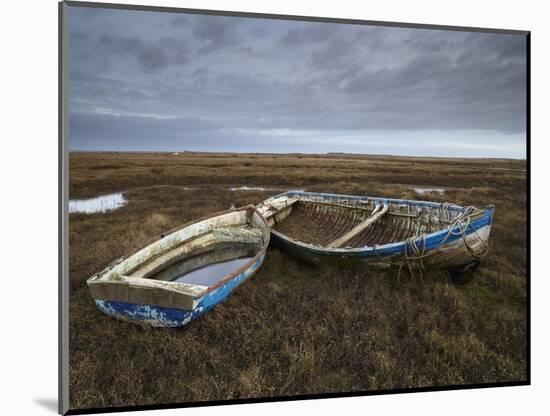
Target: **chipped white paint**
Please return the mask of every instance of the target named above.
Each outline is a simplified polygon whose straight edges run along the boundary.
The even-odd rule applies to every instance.
[[[169,320],[164,313],[155,308],[148,305],[139,305],[135,311],[127,310],[125,314],[121,314],[111,306],[110,306],[108,302],[103,300],[95,300],[97,307],[108,315],[120,320],[129,321],[135,320],[144,323],[146,323],[154,327],[164,327],[169,326],[173,327],[185,325],[191,321],[192,317],[192,313],[182,321]],[[147,316],[144,320],[143,316]]]
[[[449,225],[465,208],[454,204],[446,205],[445,210],[450,218],[446,221],[442,221],[436,216],[442,208],[442,204],[428,201],[419,201],[361,196],[289,192],[272,197],[257,205],[257,209],[271,226],[287,217],[293,210],[293,205],[298,201],[321,205],[335,206],[339,209],[366,210],[374,210],[376,204],[384,203],[389,205],[388,215],[402,217],[407,224],[407,218],[418,218],[414,231],[418,238],[424,236],[426,254],[430,254],[426,261],[438,266],[448,266],[463,265],[475,258],[479,259],[485,255],[495,206],[475,210],[469,214],[469,224],[476,223],[475,228],[469,226],[464,235],[456,224],[451,232]],[[404,258],[406,240],[354,247],[330,247],[307,243],[297,240],[272,228],[272,235],[278,241],[300,257],[316,262],[346,259],[355,259],[382,265],[389,262],[397,262]],[[430,212],[435,215],[432,220],[441,226],[426,234],[422,219]]]
[[[425,264],[428,266],[436,266],[440,267],[445,266],[459,265],[464,263],[464,259],[470,258],[470,254],[466,248],[465,242],[476,255],[482,254],[490,236],[491,226],[488,225],[476,230],[476,232],[465,236],[464,239],[459,239],[441,246],[432,250],[429,257],[425,258]]]
[[[191,310],[197,305],[197,299],[207,294],[210,287],[201,285],[169,281],[161,281],[146,278],[150,273],[172,261],[175,255],[190,255],[197,250],[222,242],[258,242],[262,248],[258,254],[264,253],[269,241],[270,231],[264,218],[250,206],[227,212],[188,225],[140,250],[136,253],[109,266],[101,272],[88,279],[87,283],[94,299],[137,303]],[[227,276],[219,276],[221,280]]]
[[[116,193],[114,194],[104,195],[88,199],[74,199],[69,201],[69,213],[84,213],[88,214],[95,213],[103,213],[111,210],[115,210],[125,205],[127,202],[122,193]]]

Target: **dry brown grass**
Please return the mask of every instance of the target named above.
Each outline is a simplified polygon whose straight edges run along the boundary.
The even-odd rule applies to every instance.
[[[123,190],[129,203],[121,209],[104,214],[70,214],[70,408],[117,406],[369,390],[526,380],[526,164],[521,161],[346,156],[194,154],[70,154],[70,198],[87,197]],[[407,277],[397,283],[395,271],[373,271],[365,268],[343,269],[312,268],[271,247],[259,273],[209,314],[180,329],[154,329],[110,319],[96,309],[86,288],[85,279],[117,257],[140,248],[148,240],[175,226],[234,205],[256,203],[278,191],[229,192],[227,187],[239,185],[398,197],[419,198],[407,185],[429,185],[448,188],[447,196],[433,193],[423,198],[482,206],[493,202],[497,206],[490,252],[474,281],[463,287],[454,287],[444,273],[427,273],[422,284]]]

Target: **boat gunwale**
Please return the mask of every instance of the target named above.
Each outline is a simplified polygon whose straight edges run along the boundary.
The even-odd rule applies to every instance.
[[[406,199],[390,198],[355,195],[324,193],[319,193],[295,190],[290,190],[271,197],[262,202],[266,202],[267,200],[279,198],[285,196],[293,197],[300,196],[311,196],[327,198],[327,197],[344,198],[355,200],[363,200],[373,201],[381,203],[402,203],[413,204],[422,207],[439,208],[442,204],[442,203],[423,200],[414,200]],[[452,203],[448,205],[448,209],[455,211],[460,211],[465,207]],[[316,202],[315,200],[310,202]]]
[[[252,214],[256,213],[265,227],[268,231],[266,240],[261,249],[257,253],[257,254],[248,261],[242,266],[230,274],[219,280],[213,285],[208,286],[208,288],[203,294],[207,294],[224,285],[244,272],[252,267],[259,259],[259,258],[265,254],[269,245],[271,233],[271,228],[268,224],[266,219],[262,216],[252,204],[243,208],[248,208],[252,207]],[[240,208],[229,210],[231,211],[238,211]],[[263,229],[262,232],[263,235]]]
[[[109,283],[132,284],[142,287],[147,286],[174,292],[183,295],[191,296],[195,299],[199,299],[207,295],[238,276],[245,271],[253,266],[267,250],[270,240],[271,230],[265,218],[260,214],[255,206],[251,204],[245,206],[230,209],[206,215],[197,219],[188,222],[182,225],[174,227],[154,239],[149,240],[140,248],[129,253],[119,257],[107,265],[102,271],[95,273],[85,281],[88,285],[103,284]],[[234,271],[218,280],[215,284],[207,286],[189,283],[166,281],[160,281],[150,278],[134,277],[130,275],[121,275],[117,280],[108,278],[104,280],[106,274],[110,273],[117,266],[126,261],[132,256],[140,251],[169,236],[186,228],[207,220],[236,212],[250,210],[252,215],[257,214],[261,222],[267,231],[265,239],[261,249],[250,260]],[[264,231],[262,228],[262,238],[264,238]]]
[[[376,256],[383,257],[403,254],[405,250],[406,240],[371,246],[340,248],[331,248],[302,242],[272,228],[271,232],[277,237],[303,249],[322,255],[346,255],[372,257]],[[433,208],[440,208],[442,204],[437,202],[390,198],[337,194],[307,192],[290,190],[271,197],[261,203],[262,204],[283,197],[296,198],[300,201],[300,196],[311,197],[323,197],[347,198],[354,200],[365,200],[383,203],[404,203]],[[420,243],[419,239],[425,238],[425,250],[431,250],[436,249],[442,245],[454,242],[462,236],[454,232],[460,230],[460,226],[456,225],[452,227],[448,226],[428,234],[422,234],[413,237],[416,244]],[[465,234],[467,236],[486,226],[491,226],[495,209],[495,205],[489,205],[482,209],[478,209],[484,213],[478,218],[470,222]],[[448,208],[454,211],[461,211],[465,207],[455,204],[449,204]],[[450,234],[447,239],[443,241],[448,234]],[[317,202],[304,200],[304,202]]]

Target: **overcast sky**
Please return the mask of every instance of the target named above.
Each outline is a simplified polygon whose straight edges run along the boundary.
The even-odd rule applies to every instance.
[[[71,150],[286,152],[322,153],[332,152],[409,155],[524,158],[526,154],[526,37],[515,34],[494,34],[327,23],[306,22],[69,7],[69,68],[70,72],[69,133]]]

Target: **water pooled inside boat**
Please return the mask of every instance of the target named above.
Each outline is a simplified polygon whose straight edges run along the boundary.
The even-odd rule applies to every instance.
[[[227,298],[233,289],[253,275],[263,263],[270,238],[270,231],[266,220],[251,206],[224,212],[193,222],[163,236],[134,254],[117,260],[101,272],[88,279],[87,283],[98,308],[107,314],[116,318],[149,324],[155,326],[181,326],[202,315]]]
[[[261,245],[256,243],[220,243],[212,246],[210,251],[200,254],[192,256],[185,256],[178,260],[174,263],[169,265],[164,269],[148,278],[157,280],[209,286],[214,284],[223,276],[228,275],[239,269],[252,259],[261,249]]]

